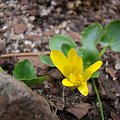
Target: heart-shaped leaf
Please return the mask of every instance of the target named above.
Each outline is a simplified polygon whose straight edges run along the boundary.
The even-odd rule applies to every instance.
[[[78,55],[82,57],[85,70],[87,68],[92,64],[98,60],[99,60],[99,56],[98,58],[99,54],[99,53],[96,47],[95,48],[94,44],[92,48],[94,49],[91,49],[87,48],[89,49],[82,47],[81,49],[77,50]]]
[[[75,44],[74,40],[72,40],[69,36],[60,34],[54,36],[50,39],[49,44],[50,50],[58,50],[64,53],[67,51],[64,51],[63,46],[66,45],[70,47],[68,48],[76,48],[76,42]]]
[[[105,28],[103,37],[102,37],[101,41],[104,46],[109,46],[112,50],[116,52],[120,52],[120,20],[115,20],[117,21],[113,21],[108,24]]]
[[[48,66],[54,67],[54,65],[50,58],[50,56],[44,55],[40,55],[40,61],[45,64],[50,65]]]
[[[97,23],[96,23],[94,24],[93,24],[89,26],[82,32],[81,41],[83,46],[87,48],[90,46],[92,45],[90,44],[94,44],[96,46],[97,43],[98,45],[98,41],[99,42],[101,38],[103,33],[103,29],[101,25]]]
[[[62,48],[63,53],[67,56],[67,55],[69,51],[72,47],[71,46],[67,44],[63,44],[61,50]]]
[[[17,79],[20,80],[28,80],[34,78],[35,78],[35,69],[32,63],[28,60],[24,60],[19,62],[18,62],[15,67],[13,72],[13,76]]]
[[[42,83],[49,78],[46,76],[42,76],[44,77],[37,77],[27,80],[23,80],[23,82],[29,86],[34,86],[38,84]]]
[[[91,49],[91,50],[86,48],[82,48],[78,50],[77,51],[78,55],[82,57],[83,61],[84,69],[86,69],[91,65],[97,61],[99,60],[99,53],[95,46],[93,44],[93,49]],[[92,78],[98,78],[99,76],[99,71],[95,72],[91,77]]]

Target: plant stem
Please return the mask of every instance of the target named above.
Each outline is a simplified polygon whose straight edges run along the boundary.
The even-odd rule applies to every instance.
[[[92,83],[97,97],[100,109],[101,117],[102,120],[104,120],[104,117],[102,104],[98,90],[95,83],[94,79],[92,77]]]
[[[101,59],[101,58],[107,50],[108,50],[109,46],[105,46],[107,47],[104,47],[101,51],[99,55],[99,59]]]

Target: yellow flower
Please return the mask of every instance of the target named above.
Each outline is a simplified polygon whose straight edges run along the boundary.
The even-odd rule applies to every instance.
[[[57,50],[52,50],[50,54],[50,57],[55,66],[59,69],[66,78],[63,79],[62,82],[63,85],[71,88],[78,88],[79,92],[85,96],[89,95],[88,94],[88,89],[87,82],[90,78],[94,72],[95,72],[101,67],[102,63],[102,61],[98,61],[93,64],[90,66],[85,70],[84,70],[82,58],[79,56],[77,54],[75,50],[76,49],[71,48],[69,52],[68,53],[68,57],[67,57],[61,52]]]

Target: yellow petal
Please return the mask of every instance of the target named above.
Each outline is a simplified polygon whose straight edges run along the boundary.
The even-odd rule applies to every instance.
[[[70,71],[70,66],[68,60],[65,55],[61,52],[57,50],[52,50],[50,54],[50,57],[55,66],[60,70],[65,77],[69,77]]]
[[[70,63],[71,64],[76,63],[77,57],[78,57],[76,52],[74,48],[71,48],[68,53],[68,59]]]
[[[75,68],[78,72],[78,74],[82,74],[83,70],[83,62],[81,57],[80,56],[77,58],[76,65],[75,63],[76,68]]]
[[[76,73],[81,74],[83,67],[83,63],[82,58],[78,56],[76,50],[73,48],[71,48],[68,54],[68,59],[71,65],[71,72],[73,73],[78,72]]]
[[[79,85],[78,89],[82,95],[87,96],[88,94],[88,89],[87,82],[84,82],[80,87]]]
[[[70,74],[69,79],[70,82],[75,85],[75,84],[77,80],[77,76],[74,74]]]
[[[74,87],[74,83],[73,85],[69,80],[65,78],[65,79],[62,80],[62,84],[67,87]]]
[[[97,71],[101,66],[102,65],[102,61],[98,61],[96,62],[86,69],[84,75],[83,74],[84,81],[85,81],[89,80],[93,73]]]

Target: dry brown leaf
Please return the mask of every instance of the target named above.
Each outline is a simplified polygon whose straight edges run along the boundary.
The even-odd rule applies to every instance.
[[[41,36],[37,35],[29,35],[25,36],[25,39],[35,41],[41,40],[43,38]]]
[[[81,37],[79,33],[72,31],[70,32],[69,33],[70,37],[72,37],[75,41],[76,42],[80,42]]]
[[[113,67],[106,67],[106,71],[114,80],[116,78],[115,71]]]
[[[85,103],[83,102],[79,104],[75,104],[77,105],[71,107],[66,110],[71,113],[77,117],[79,119],[83,118],[88,112],[89,109],[91,109],[91,105],[89,103]]]
[[[22,56],[18,56],[20,57],[16,57],[20,60],[24,60],[27,59],[31,61],[36,68],[39,68],[37,67],[44,69],[45,69],[49,66],[47,65],[46,65],[40,62],[40,61],[39,57],[33,56],[24,56],[26,57]]]
[[[27,27],[25,23],[15,23],[13,26],[14,33],[16,34],[20,34],[26,31],[27,29]]]
[[[115,120],[120,120],[120,118],[117,114],[112,112],[111,115],[112,119]]]

